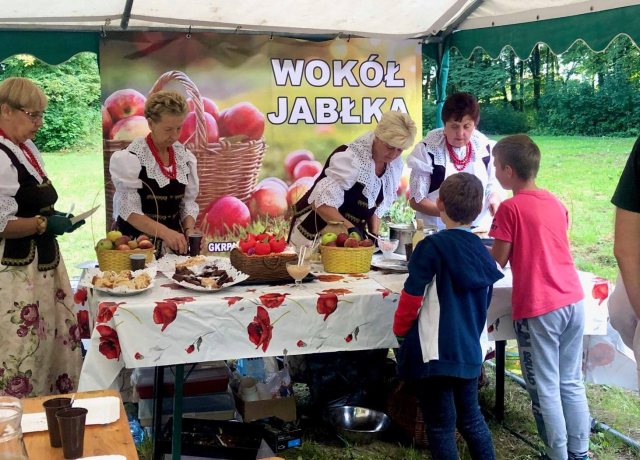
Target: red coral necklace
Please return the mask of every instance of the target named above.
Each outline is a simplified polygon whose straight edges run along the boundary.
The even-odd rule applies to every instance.
[[[453,149],[453,148],[447,139],[445,137],[446,145],[447,149],[450,157],[450,159],[454,166],[457,171],[463,171],[470,162],[472,155],[472,149],[471,142],[467,143],[466,148],[466,152],[465,156],[461,159],[458,158]]]
[[[18,146],[23,152],[27,160],[40,176],[42,178],[46,177],[44,172],[37,161],[34,155],[25,143],[19,143]],[[10,140],[4,131],[0,129],[0,135],[9,140]]]
[[[147,144],[160,168],[162,173],[166,178],[170,179],[176,179],[177,175],[177,170],[175,158],[175,153],[173,148],[171,145],[168,149],[169,155],[169,165],[167,166],[164,165],[160,157],[158,150],[154,144],[150,133],[146,138]]]

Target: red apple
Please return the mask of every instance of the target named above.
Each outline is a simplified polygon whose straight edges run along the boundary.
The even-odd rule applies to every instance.
[[[116,240],[114,244],[117,246],[120,246],[126,244],[130,241],[130,238],[127,236],[122,236],[117,239]]]
[[[302,149],[300,150],[296,150],[288,154],[284,161],[284,166],[286,171],[290,178],[294,178],[294,170],[296,165],[300,162],[306,160],[311,161],[315,160],[314,159],[313,153],[307,150]]]
[[[115,140],[128,141],[132,141],[137,137],[144,137],[148,135],[150,131],[147,120],[142,116],[134,116],[132,117],[126,118],[119,121],[111,128],[110,135],[110,139]]]
[[[138,235],[137,242],[139,243],[143,242],[141,241],[149,240],[149,237],[145,235],[140,235],[139,237]]]
[[[251,104],[247,102],[242,102],[223,112],[220,117],[221,124],[225,127],[222,130],[226,136],[232,136],[244,134],[248,137],[248,140],[257,140],[261,138],[264,132],[265,124],[265,118],[263,114]]]
[[[311,188],[315,182],[311,178],[303,177],[297,181],[289,188],[287,196],[290,207],[291,206],[295,205]]]
[[[124,243],[126,244],[122,244],[118,246],[117,246],[116,250],[127,251],[131,250],[131,249],[128,244]]]
[[[296,180],[305,177],[313,177],[318,174],[322,171],[323,167],[321,163],[317,161],[303,160],[296,165],[294,169],[294,177]]]
[[[143,240],[138,244],[139,249],[150,249],[154,247],[154,244],[149,240]]]
[[[264,179],[256,186],[256,190],[263,188],[275,188],[284,192],[287,193],[289,189],[288,185],[280,179],[276,177],[269,177]]]
[[[344,247],[347,248],[355,248],[359,247],[359,241],[354,238],[347,238],[344,243]]]
[[[191,112],[187,117],[182,128],[179,140],[183,144],[187,142],[191,143],[195,142],[196,116],[194,112]],[[208,143],[214,143],[219,142],[218,125],[214,117],[210,114],[205,112],[205,118],[207,127]]]
[[[215,200],[206,215],[206,219],[209,227],[209,231],[207,236],[220,235],[224,235],[233,230],[235,225],[241,228],[246,228],[249,224],[251,220],[251,215],[248,207],[240,200],[232,196],[227,195]]]
[[[216,120],[218,121],[219,133],[220,137],[228,137],[231,135],[230,134],[226,128],[225,123],[225,119],[230,109],[228,108],[221,111],[218,119]]]
[[[220,119],[220,113],[218,108],[216,104],[210,98],[202,97],[205,112],[210,114],[215,118],[216,122]],[[194,103],[190,97],[187,101],[189,105],[191,112],[194,112],[195,108]]]
[[[104,104],[112,118],[114,122],[126,118],[134,116],[143,116],[146,97],[137,91],[132,89],[123,89],[115,92],[106,99]]]
[[[253,193],[249,201],[249,208],[253,219],[262,216],[266,216],[275,217],[284,215],[288,208],[288,204],[286,194],[274,188],[262,188]]]
[[[332,241],[330,242],[323,246],[328,247],[337,247],[337,245],[336,241]]]
[[[108,111],[104,105],[103,104],[101,108],[102,122],[103,136],[107,137],[108,139],[109,133],[113,124],[112,118]]]
[[[338,247],[344,247],[346,241],[349,237],[347,233],[340,233],[337,237],[337,238],[336,242]]]

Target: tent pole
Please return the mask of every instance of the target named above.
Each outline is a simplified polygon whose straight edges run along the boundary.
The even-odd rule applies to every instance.
[[[450,37],[448,36],[443,43],[438,43],[438,58],[436,80],[436,100],[437,104],[436,111],[436,128],[444,127],[441,116],[445,98],[446,98],[446,91],[449,69],[449,51]]]
[[[129,22],[131,14],[133,4],[134,0],[127,0],[125,6],[121,21],[120,26],[122,30],[126,30],[128,27]]]

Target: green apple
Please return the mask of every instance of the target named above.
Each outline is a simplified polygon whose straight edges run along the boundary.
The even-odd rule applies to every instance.
[[[98,241],[96,248],[100,250],[112,250],[113,248],[113,243],[108,239],[102,239]]]
[[[329,232],[323,235],[321,242],[322,245],[326,245],[330,242],[333,242],[337,240],[337,235]]]
[[[353,238],[354,239],[358,242],[361,240],[360,235],[356,232],[352,232],[349,234],[349,238]]]

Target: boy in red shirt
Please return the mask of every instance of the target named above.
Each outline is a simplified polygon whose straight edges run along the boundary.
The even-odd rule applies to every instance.
[[[536,186],[535,180],[540,164],[540,149],[527,135],[514,135],[500,140],[493,149],[496,177],[504,189],[513,191],[514,196],[502,203],[496,214],[490,233],[495,240],[492,250],[493,258],[503,267],[510,261],[513,278],[512,310],[523,374],[532,402],[532,407],[539,434],[545,445],[548,458],[553,460],[586,459],[589,445],[590,417],[581,370],[584,318],[583,291],[570,252],[567,235],[568,225],[568,213],[565,207],[553,194]]]

